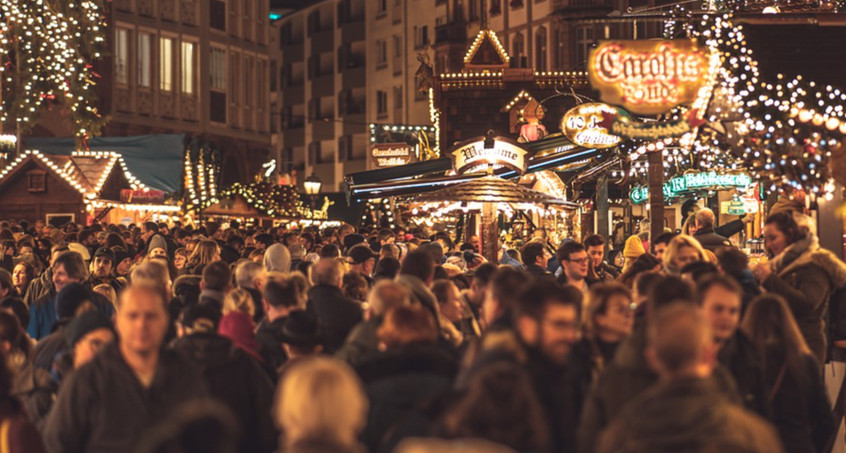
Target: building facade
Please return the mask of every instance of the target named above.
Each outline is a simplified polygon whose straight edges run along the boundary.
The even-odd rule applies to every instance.
[[[98,84],[104,113],[112,118],[103,130],[103,137],[166,133],[183,133],[221,152],[221,184],[226,185],[238,181],[249,181],[267,158],[270,147],[269,58],[268,53],[269,27],[269,4],[263,0],[113,0],[108,17],[108,52],[100,71],[102,78]],[[71,136],[59,118],[48,113],[33,135]]]
[[[271,48],[271,68],[273,148],[280,164],[280,173],[292,175],[299,183],[311,173],[321,178],[324,191],[337,191],[344,175],[373,168],[369,153],[369,127],[370,123],[429,125],[427,96],[414,93],[415,73],[419,65],[416,54],[427,50],[433,35],[434,19],[430,12],[431,0],[323,0],[284,15],[272,23]]]

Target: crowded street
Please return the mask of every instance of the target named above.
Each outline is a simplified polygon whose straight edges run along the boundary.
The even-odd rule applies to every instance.
[[[401,0],[0,0],[0,453],[846,453],[846,60],[837,57],[846,42],[844,1]]]

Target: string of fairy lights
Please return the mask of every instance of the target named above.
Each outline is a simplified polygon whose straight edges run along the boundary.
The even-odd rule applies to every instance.
[[[692,107],[678,107],[664,117],[669,120],[679,120],[694,107],[702,110],[706,124],[676,139],[665,139],[649,142],[629,142],[620,149],[631,161],[629,176],[636,179],[646,177],[648,166],[644,159],[647,152],[662,151],[666,177],[692,169],[732,171],[746,169],[770,191],[790,193],[794,190],[803,190],[813,197],[831,198],[835,187],[828,163],[833,151],[842,149],[842,141],[846,131],[846,93],[832,86],[820,86],[799,76],[789,81],[780,76],[777,84],[762,81],[752,50],[747,45],[742,25],[735,22],[730,12],[691,12],[677,5],[667,12],[664,31],[666,38],[686,37],[695,39],[709,48],[716,63],[713,67],[707,93],[702,93]]]
[[[0,75],[2,82],[2,101],[0,105],[0,120],[3,124],[13,119],[18,130],[24,132],[34,125],[42,108],[49,103],[57,104],[67,111],[77,138],[83,141],[99,133],[106,120],[97,109],[98,97],[94,89],[100,76],[94,71],[92,63],[100,58],[105,41],[105,15],[104,0],[59,1],[41,0],[0,0]]]

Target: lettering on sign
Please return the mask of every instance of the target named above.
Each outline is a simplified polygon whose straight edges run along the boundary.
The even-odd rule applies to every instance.
[[[606,148],[615,146],[622,141],[620,137],[610,134],[608,128],[603,125],[604,114],[617,114],[617,109],[608,105],[600,103],[585,103],[577,106],[565,113],[561,121],[561,129],[565,136],[576,145],[593,148]]]
[[[371,158],[375,167],[380,168],[384,168],[404,165],[413,162],[415,158],[414,148],[405,143],[384,143],[380,144],[375,144],[371,146]]]
[[[732,174],[719,174],[715,172],[697,173],[689,173],[673,178],[663,184],[663,191],[665,199],[672,199],[695,190],[703,190],[708,189],[717,190],[733,188],[738,189],[748,188],[752,184],[752,180],[749,175],[744,173]],[[642,185],[634,187],[630,193],[630,198],[634,203],[639,204],[648,200],[649,196],[649,188]]]
[[[160,204],[164,202],[166,195],[164,191],[156,190],[149,190],[145,191],[141,190],[122,189],[120,193],[121,202],[125,203],[148,204]]]
[[[633,119],[624,111],[620,109],[614,109],[615,113],[602,112],[603,119],[599,124],[615,136],[632,139],[651,140],[681,136],[691,131],[695,128],[705,123],[705,121],[697,117],[697,109],[690,110],[682,120],[664,122],[639,122]]]
[[[526,158],[527,151],[520,147],[515,141],[502,137],[496,137],[490,147],[485,147],[485,138],[477,138],[461,144],[451,153],[454,168],[457,174],[472,173],[486,170],[490,167],[492,168],[507,167],[521,174],[525,172],[527,163]]]
[[[707,51],[698,47],[694,40],[619,40],[602,42],[591,51],[588,62],[588,77],[592,86],[600,92],[601,99],[610,104],[619,105],[636,114],[651,115],[665,112],[678,105],[689,104],[694,101],[700,89],[706,82],[709,68]]]

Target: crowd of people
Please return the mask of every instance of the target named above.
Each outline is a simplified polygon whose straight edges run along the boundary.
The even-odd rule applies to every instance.
[[[750,265],[748,256],[715,230],[713,211],[701,209],[681,234],[669,232],[650,240],[635,235],[626,240],[621,262],[613,261],[606,238],[594,234],[552,245],[540,235],[513,249],[502,248],[496,264],[481,257],[479,237],[458,241],[445,231],[430,235],[418,230],[337,228],[294,230],[211,223],[198,227],[149,222],[138,225],[49,226],[42,222],[0,221],[0,413],[0,451],[16,453],[137,452],[303,453],[344,452],[523,452],[528,453],[715,452],[810,453],[830,450],[837,425],[823,381],[822,366],[836,345],[826,315],[846,283],[846,264],[820,247],[811,220],[801,212],[779,209],[767,217],[763,231],[769,258]]]

